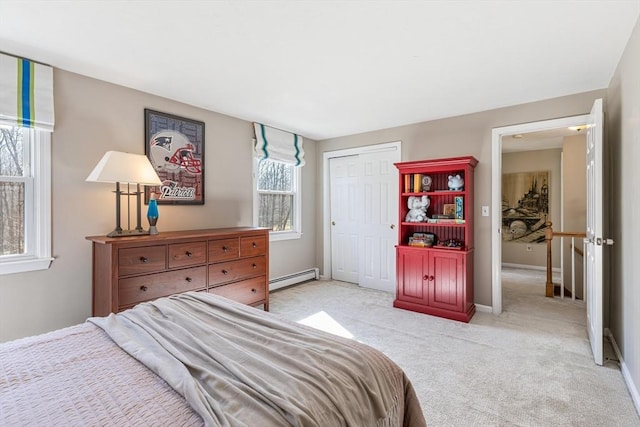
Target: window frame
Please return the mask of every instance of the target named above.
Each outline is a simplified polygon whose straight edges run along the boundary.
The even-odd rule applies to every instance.
[[[269,231],[270,241],[277,241],[299,239],[302,237],[301,199],[301,180],[302,176],[301,171],[302,167],[297,167],[293,165],[287,165],[293,168],[292,175],[293,215],[292,227],[291,230],[281,231]],[[258,166],[260,161],[274,161],[269,159],[259,159],[255,157],[253,159],[253,227],[259,227],[259,196],[261,193],[270,194],[283,194],[283,191],[270,191],[258,190]]]
[[[51,132],[29,128],[22,128],[25,145],[24,153],[28,160],[25,164],[26,173],[21,177],[3,179],[3,181],[25,182],[25,254],[0,255],[0,275],[42,270],[49,268],[53,259],[51,255]]]

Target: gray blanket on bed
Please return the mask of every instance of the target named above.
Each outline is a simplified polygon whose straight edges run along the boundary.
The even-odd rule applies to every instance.
[[[101,327],[122,348],[164,379],[188,401],[208,426],[404,426],[421,426],[426,425],[412,386],[400,368],[379,352],[365,345],[285,320],[273,315],[209,294],[190,292],[137,305],[132,309],[104,318],[90,318],[91,322]]]

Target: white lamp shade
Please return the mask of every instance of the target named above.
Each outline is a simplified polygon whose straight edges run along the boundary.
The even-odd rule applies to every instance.
[[[162,183],[153,167],[147,157],[144,155],[114,151],[107,151],[86,180],[90,182],[127,183],[146,185],[161,185]]]

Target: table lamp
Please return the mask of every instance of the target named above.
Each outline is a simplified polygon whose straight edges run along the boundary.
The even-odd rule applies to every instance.
[[[141,225],[141,185],[152,185],[157,186],[162,184],[155,170],[145,155],[114,151],[107,151],[86,180],[90,182],[100,182],[115,183],[116,209],[116,228],[106,236],[111,237],[118,237],[150,234],[148,230],[144,230]],[[130,228],[130,199],[131,195],[136,195],[136,229],[123,230],[121,226],[121,199],[123,195],[127,195],[127,227]],[[126,193],[121,190],[121,185],[126,183],[127,187]],[[136,191],[129,190],[131,183],[136,185]]]

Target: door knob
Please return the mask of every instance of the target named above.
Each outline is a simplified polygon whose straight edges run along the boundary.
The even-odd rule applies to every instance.
[[[332,221],[333,222],[331,223],[334,227],[336,225],[335,221]]]

